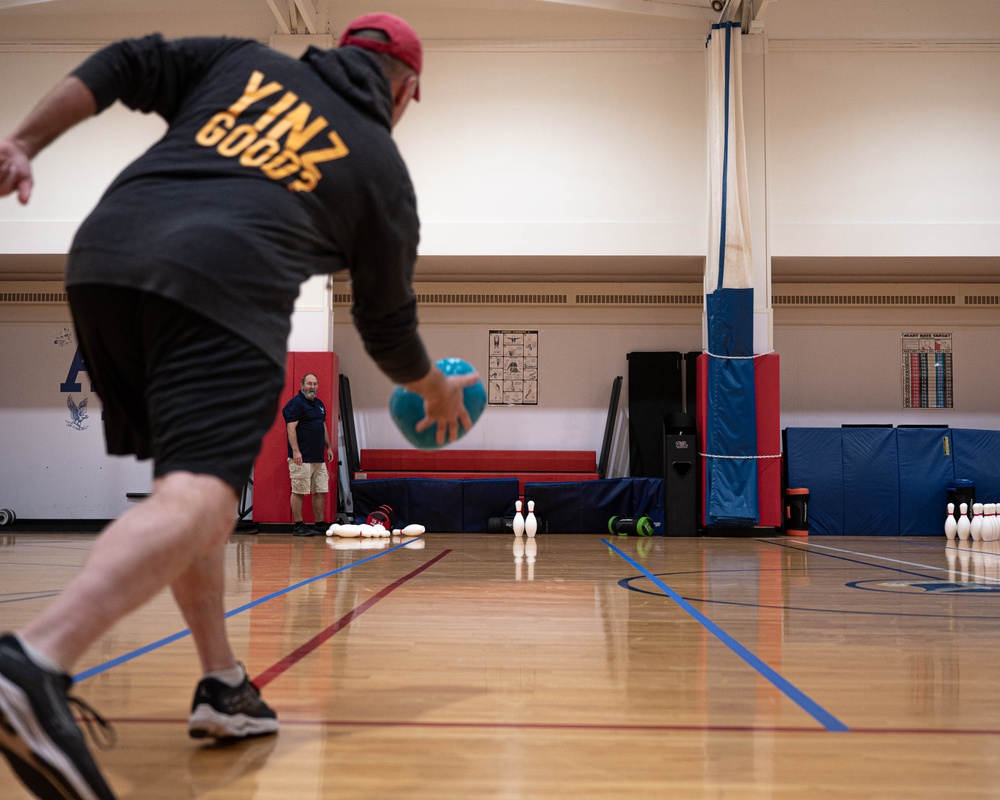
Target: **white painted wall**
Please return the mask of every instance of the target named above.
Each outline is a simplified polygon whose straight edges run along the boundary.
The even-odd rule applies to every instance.
[[[617,375],[626,378],[620,402],[620,420],[627,420],[627,353],[635,351],[692,351],[700,349],[700,325],[697,312],[685,311],[689,324],[631,325],[621,320],[596,326],[581,318],[567,322],[540,321],[529,311],[516,315],[500,310],[484,310],[480,324],[422,324],[423,337],[433,359],[456,356],[470,362],[484,377],[488,371],[489,330],[522,329],[539,331],[539,404],[530,406],[489,406],[473,430],[453,446],[459,449],[549,449],[592,450],[600,453],[613,380]],[[391,448],[408,446],[388,416],[388,401],[394,386],[372,366],[355,331],[348,325],[336,325],[335,332],[342,373],[350,378],[359,448]],[[615,447],[619,457],[617,474],[627,474],[627,441],[627,437]]]
[[[704,116],[704,55],[699,45],[662,42],[618,51],[589,42],[552,49],[512,45],[501,52],[477,46],[429,48],[428,65],[435,78],[399,128],[396,135],[417,185],[423,225],[422,255],[676,255],[705,253],[707,224]],[[1000,44],[768,42],[764,88],[767,170],[755,182],[766,176],[770,255],[995,256],[1000,250],[1000,151],[992,145],[1000,122],[1000,105],[989,77],[1000,73]],[[163,126],[155,119],[115,109],[69,134],[38,159],[37,195],[28,209],[0,203],[0,253],[64,253],[72,231],[120,167],[151,143]],[[35,99],[85,55],[84,47],[65,52],[26,52],[16,47],[0,53],[0,130],[11,130]]]
[[[630,46],[448,43],[429,45],[426,92],[398,130],[398,140],[414,175],[424,227],[421,253],[429,255],[679,255],[704,253],[706,225],[703,52],[688,41]],[[1000,73],[1000,45],[990,42],[900,44],[766,41],[761,116],[756,120],[767,162],[751,165],[756,180],[766,180],[766,225],[771,256],[1000,256],[1000,151],[994,145],[1000,109],[992,78]],[[945,421],[954,426],[999,428],[994,379],[978,365],[995,361],[1000,325],[981,314],[973,322],[879,309],[821,315],[775,311],[774,347],[782,357],[782,425],[830,425],[866,421]],[[483,308],[475,319],[434,309],[422,310],[423,331],[434,356],[458,355],[483,368],[489,328],[538,328],[541,336],[542,380],[538,408],[492,408],[460,446],[501,448],[538,447],[599,449],[612,378],[627,374],[626,353],[636,350],[692,350],[701,347],[700,316],[689,313],[638,314],[582,309],[556,316],[539,309]],[[149,468],[103,457],[95,425],[82,432],[66,427],[65,395],[51,388],[62,369],[63,349],[45,343],[67,322],[65,308],[32,315],[0,303],[4,379],[0,388],[0,504],[25,517],[105,518],[121,513],[125,491],[144,491]],[[0,201],[0,261],[4,254],[65,253],[73,231],[116,172],[159,134],[161,122],[115,109],[66,136],[38,159],[36,195],[27,208]],[[334,324],[323,278],[306,287],[295,312],[290,347],[303,350],[335,348],[352,385],[362,447],[402,445],[385,412],[391,387],[364,356],[345,310]],[[900,410],[898,341],[901,330],[950,329],[955,328],[956,407],[952,412]],[[85,55],[86,46],[57,49],[0,46],[0,130],[9,130],[38,96]]]
[[[952,256],[997,255],[1000,251],[1000,153],[994,144],[1000,123],[1000,98],[993,79],[1000,73],[1000,44],[775,42],[770,45],[768,59],[768,155],[771,255],[878,256]]]
[[[4,354],[3,377],[0,388],[0,507],[11,508],[21,519],[108,519],[128,509],[127,493],[149,493],[152,483],[150,462],[138,463],[132,458],[105,455],[100,402],[85,371],[78,374],[79,389],[63,391],[74,358],[76,343],[66,311],[51,306],[35,308],[35,321],[7,322],[0,324],[0,351]],[[87,406],[80,418],[75,419],[66,402]]]

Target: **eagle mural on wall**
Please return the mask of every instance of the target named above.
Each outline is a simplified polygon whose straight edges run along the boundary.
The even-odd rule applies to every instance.
[[[67,395],[67,406],[71,415],[71,419],[66,422],[67,426],[80,431],[87,429],[89,426],[83,424],[84,421],[88,419],[87,409],[89,398],[85,398],[78,404],[74,402],[72,395]]]

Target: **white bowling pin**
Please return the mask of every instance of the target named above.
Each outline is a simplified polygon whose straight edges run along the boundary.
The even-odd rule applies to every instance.
[[[359,538],[346,538],[339,536],[338,537],[329,539],[327,544],[337,550],[349,550],[360,549],[362,545],[362,540]]]
[[[413,523],[401,528],[401,536],[419,536],[425,532],[425,527],[422,525]]]
[[[956,532],[959,539],[964,541],[970,539],[971,525],[968,513],[968,505],[964,502],[960,504],[960,515],[957,524]]]
[[[338,530],[336,534],[338,537],[349,538],[359,537],[361,534],[361,526],[354,524],[344,524],[338,526]]]
[[[947,538],[951,540],[956,539],[957,529],[957,521],[954,516],[954,503],[947,503],[947,515],[944,526],[944,532]]]
[[[536,561],[537,549],[537,544],[534,540],[529,538],[525,542],[525,558],[527,566],[527,581],[533,581],[534,577],[534,566]]]
[[[982,528],[982,534],[985,541],[996,541],[1000,536],[1000,528],[996,515],[996,504],[992,503],[984,504],[984,514]]]
[[[958,557],[956,548],[946,547],[945,549],[945,553],[948,565],[948,581],[952,583],[959,581],[958,568],[957,563]]]
[[[970,527],[970,534],[973,541],[989,541],[984,538],[983,523],[983,504],[976,502],[973,506],[973,516]]]
[[[528,500],[528,514],[524,522],[524,533],[530,538],[535,536],[537,531],[537,520],[534,513],[535,504],[533,500]]]
[[[517,500],[515,504],[516,512],[513,519],[513,531],[515,536],[521,536],[525,528],[525,520],[522,514],[522,500]]]

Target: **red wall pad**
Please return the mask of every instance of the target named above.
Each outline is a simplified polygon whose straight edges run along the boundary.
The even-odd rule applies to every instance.
[[[512,473],[527,472],[597,473],[596,451],[546,450],[464,450],[458,449],[431,451],[404,449],[362,449],[360,455],[360,471],[480,472],[497,473],[507,471]]]
[[[702,354],[697,358],[696,367],[696,395],[697,399],[696,420],[699,453],[706,453],[707,404],[708,388],[708,354]],[[702,527],[707,526],[705,494],[706,478],[706,459],[699,455],[699,496],[698,500],[699,506],[698,520]]]
[[[767,354],[755,359],[755,379],[757,418],[757,446],[759,455],[779,454],[781,445],[780,422],[780,362],[778,354]],[[782,527],[781,479],[781,458],[760,458],[758,462],[758,501],[761,526]]]
[[[326,407],[328,429],[333,447],[333,461],[326,464],[330,473],[329,491],[326,504],[327,522],[336,519],[338,491],[337,454],[337,424],[339,416],[339,359],[337,354],[329,352],[291,352],[287,355],[285,382],[274,423],[264,438],[260,452],[254,464],[253,509],[253,521],[260,523],[291,523],[290,496],[290,484],[288,472],[286,427],[280,409],[300,390],[302,374],[315,373],[319,381],[318,396]],[[303,504],[303,520],[308,523],[313,522],[311,503],[307,499]]]

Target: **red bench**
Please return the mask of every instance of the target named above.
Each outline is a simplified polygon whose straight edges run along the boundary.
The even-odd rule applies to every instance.
[[[525,482],[565,482],[594,480],[598,478],[595,451],[527,450],[435,450],[431,451],[408,449],[363,449],[360,453],[360,468],[354,475],[354,480],[368,480],[415,477],[460,480],[487,478],[516,477],[519,481],[519,490],[522,496]]]

